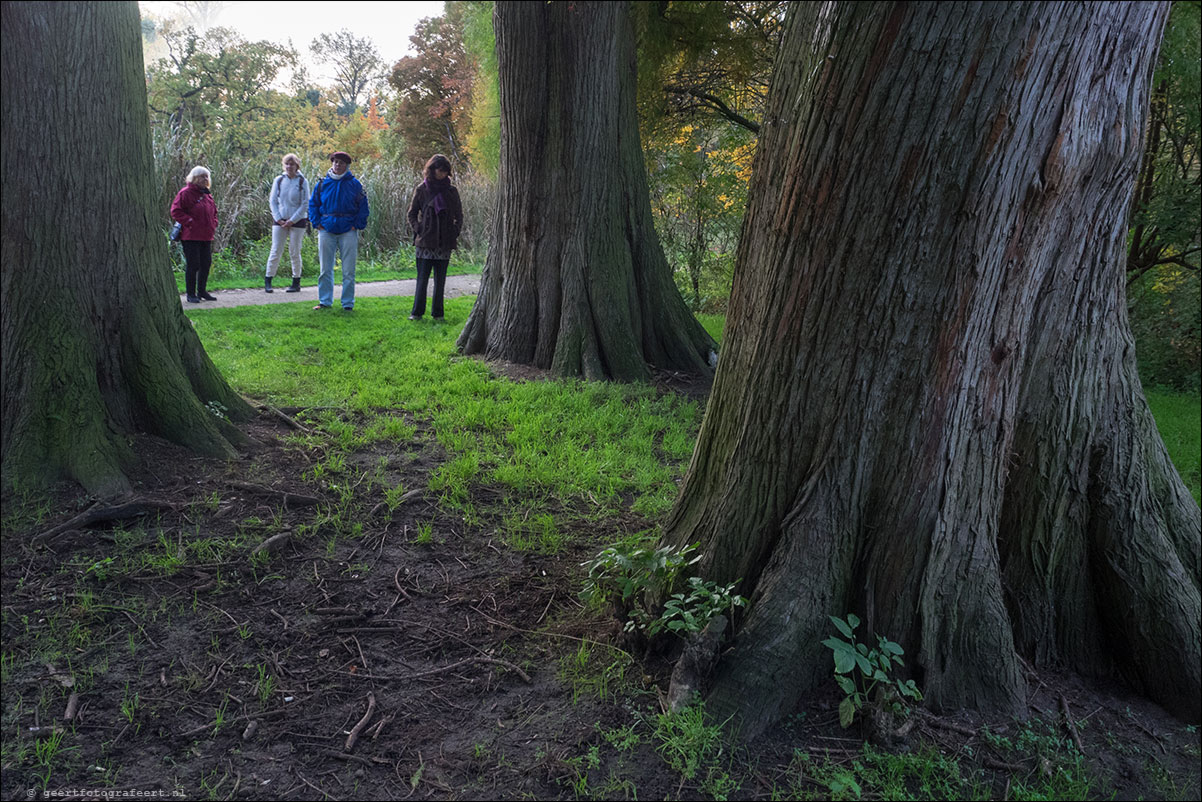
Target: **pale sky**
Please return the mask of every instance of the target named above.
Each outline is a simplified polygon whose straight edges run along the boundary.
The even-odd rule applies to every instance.
[[[386,64],[390,65],[410,51],[409,39],[419,19],[442,15],[443,2],[318,2],[314,0],[302,0],[290,2],[254,2],[245,0],[221,3],[214,25],[235,29],[248,41],[270,40],[282,44],[290,43],[307,63],[309,43],[323,32],[332,32],[345,28],[357,35],[371,37]],[[179,2],[140,2],[140,7],[161,17],[179,17]],[[320,78],[321,71],[313,69],[310,73]]]

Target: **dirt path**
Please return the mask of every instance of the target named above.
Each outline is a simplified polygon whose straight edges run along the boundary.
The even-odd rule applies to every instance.
[[[282,276],[276,278],[276,291],[268,295],[262,288],[211,290],[218,300],[187,305],[184,294],[180,296],[181,303],[187,308],[220,308],[277,303],[296,302],[316,303],[316,287],[313,279],[306,279],[300,293],[286,293],[285,289],[291,283],[289,278]],[[416,287],[416,279],[356,283],[356,300],[371,297],[402,296],[414,296]],[[447,276],[445,288],[445,297],[449,298],[477,294],[480,284],[480,275]],[[336,282],[334,299],[337,303],[341,283]]]

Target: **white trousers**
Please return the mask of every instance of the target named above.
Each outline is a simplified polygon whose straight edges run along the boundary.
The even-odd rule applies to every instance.
[[[302,259],[301,250],[306,229],[294,227],[288,228],[277,225],[272,225],[272,242],[266,269],[266,277],[275,277],[279,265],[285,240],[287,239],[293,278],[300,278],[302,274]]]

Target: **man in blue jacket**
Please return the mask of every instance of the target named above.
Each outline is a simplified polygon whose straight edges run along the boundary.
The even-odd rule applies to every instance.
[[[352,159],[347,153],[339,151],[330,154],[331,167],[327,174],[317,183],[309,202],[309,220],[318,232],[320,271],[318,282],[318,305],[315,310],[332,308],[333,272],[336,254],[341,258],[343,278],[340,301],[343,309],[347,311],[353,310],[355,287],[354,278],[360,232],[365,228],[369,213],[368,201],[362,185],[348,170]]]

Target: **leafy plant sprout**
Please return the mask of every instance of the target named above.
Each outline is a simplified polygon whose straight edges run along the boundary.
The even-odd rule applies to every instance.
[[[906,700],[921,701],[922,695],[912,679],[903,680],[890,676],[891,670],[905,666],[902,657],[904,651],[900,645],[878,635],[878,647],[872,648],[856,641],[854,631],[861,621],[856,615],[849,612],[845,620],[830,615],[832,623],[843,637],[830,637],[822,643],[833,651],[836,682],[846,695],[839,707],[840,724],[845,728],[851,725],[855,717],[868,703],[899,715],[908,713]]]

